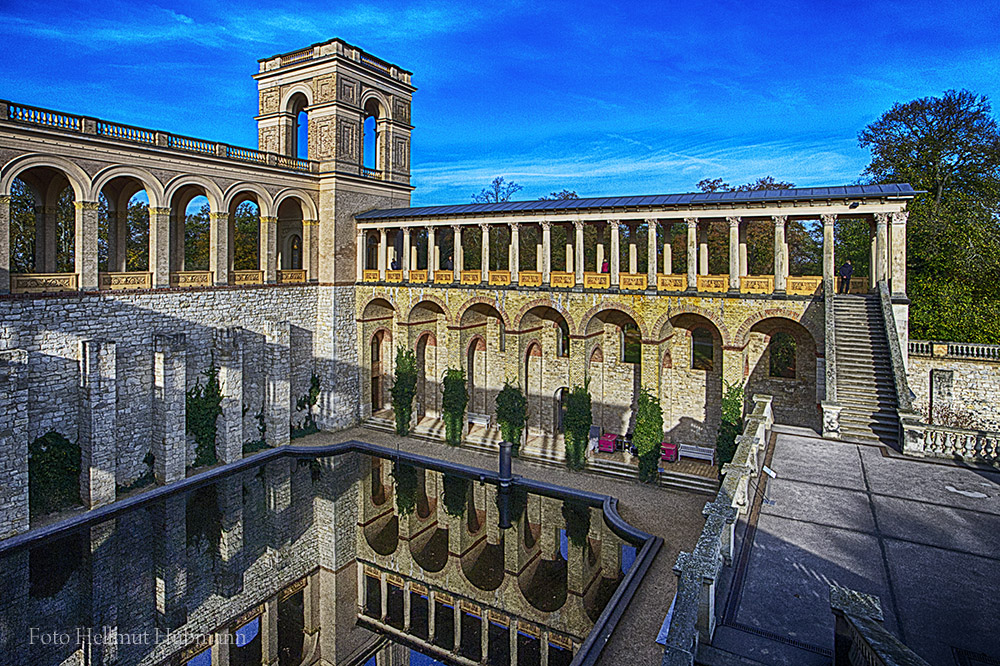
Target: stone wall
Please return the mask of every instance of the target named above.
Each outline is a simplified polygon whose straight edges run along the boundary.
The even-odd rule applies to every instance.
[[[1000,431],[1000,409],[997,405],[997,397],[1000,393],[1000,362],[977,359],[967,359],[948,356],[934,356],[918,355],[910,353],[908,361],[907,376],[910,388],[916,396],[914,407],[934,424],[991,431]]]

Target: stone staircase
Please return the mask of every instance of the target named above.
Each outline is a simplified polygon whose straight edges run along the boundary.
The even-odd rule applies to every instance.
[[[898,450],[899,428],[896,392],[886,331],[878,295],[852,295],[835,295],[834,302],[836,341],[837,399],[842,407],[840,418],[842,439],[849,441],[887,445]]]

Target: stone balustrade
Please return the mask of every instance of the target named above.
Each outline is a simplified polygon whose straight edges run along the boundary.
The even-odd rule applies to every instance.
[[[927,425],[923,427],[924,437],[924,454],[944,458],[958,458],[963,460],[993,463],[1000,462],[1000,433],[977,430],[971,430],[935,425]]]
[[[910,340],[908,346],[909,355],[993,361],[1000,361],[1000,345],[939,341],[930,341]]]
[[[662,665],[667,666],[690,666],[694,665],[700,641],[710,645],[716,624],[716,584],[723,566],[731,566],[734,556],[735,520],[741,515],[746,515],[750,508],[750,481],[759,476],[773,416],[771,396],[754,395],[754,409],[745,421],[743,434],[737,438],[737,448],[732,461],[723,467],[724,480],[716,498],[704,507],[705,525],[693,551],[680,553],[673,571],[679,579]]]

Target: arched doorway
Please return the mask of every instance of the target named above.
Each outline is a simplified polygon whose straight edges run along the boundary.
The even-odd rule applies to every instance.
[[[427,343],[431,334],[424,334],[419,338],[416,348],[416,368],[417,374],[416,397],[416,414],[418,421],[426,415],[427,409],[427,397],[426,357]]]
[[[371,404],[373,413],[381,410],[384,407],[382,377],[382,368],[383,342],[385,335],[385,330],[379,330],[373,336],[371,340]]]

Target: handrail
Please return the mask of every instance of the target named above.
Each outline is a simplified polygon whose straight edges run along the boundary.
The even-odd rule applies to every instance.
[[[85,134],[90,134],[133,143],[214,156],[308,173],[318,173],[318,162],[255,149],[230,146],[216,142],[103,120],[0,100],[0,107],[6,106],[6,116],[0,115],[0,119]],[[368,176],[377,179],[383,179],[380,171],[377,176]]]
[[[898,412],[913,413],[913,405],[914,395],[909,387],[899,338],[892,309],[892,305],[888,287],[884,280],[877,283],[884,326],[889,348],[895,388],[897,396]]]

